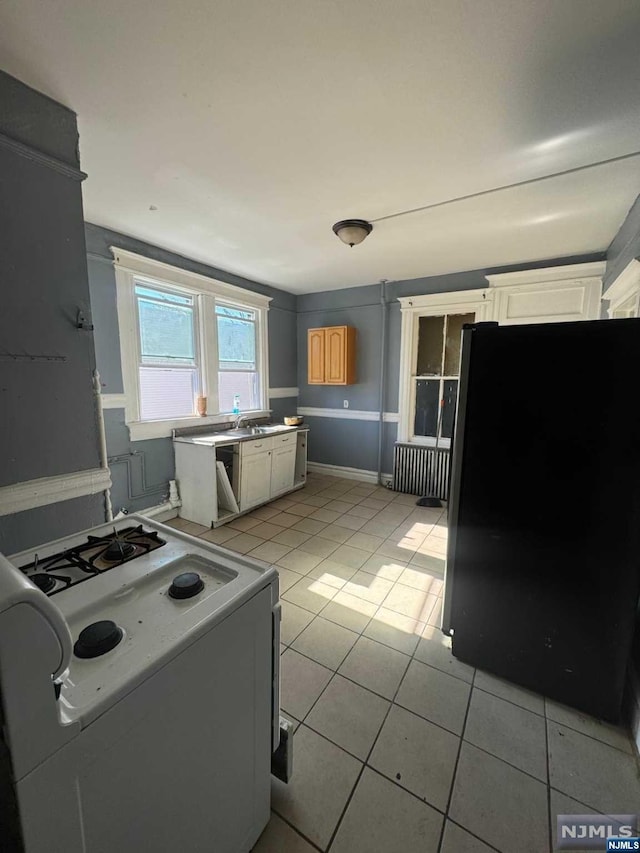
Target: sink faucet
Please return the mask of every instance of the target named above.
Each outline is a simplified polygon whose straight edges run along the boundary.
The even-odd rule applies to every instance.
[[[243,420],[248,420],[247,416],[239,413],[235,420],[234,425],[235,429],[238,429]]]

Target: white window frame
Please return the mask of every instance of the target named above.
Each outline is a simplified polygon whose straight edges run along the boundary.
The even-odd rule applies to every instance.
[[[260,409],[245,410],[241,413],[255,418],[269,416],[268,401],[268,311],[271,298],[221,281],[185,270],[111,246],[116,280],[121,359],[124,391],[125,421],[129,429],[132,441],[171,436],[173,428],[229,422],[235,420],[235,415],[218,413],[217,375],[218,369],[217,327],[215,313],[216,299],[233,307],[249,308],[256,312],[256,366],[260,382]],[[208,416],[144,421],[140,418],[139,366],[140,362],[139,334],[135,288],[137,282],[178,292],[184,292],[196,297],[197,335],[199,351],[198,359],[201,393],[207,397]]]
[[[487,289],[434,294],[399,298],[401,309],[401,345],[399,379],[399,419],[397,440],[431,447],[435,446],[436,438],[413,435],[416,385],[415,381],[420,317],[443,316],[449,314],[459,314],[474,313],[476,322],[491,320],[493,294]],[[450,439],[439,439],[438,447],[446,448],[450,446]]]

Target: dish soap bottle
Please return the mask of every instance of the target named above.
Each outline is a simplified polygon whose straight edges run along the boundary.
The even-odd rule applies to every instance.
[[[240,411],[240,398],[239,394],[235,394],[233,400],[233,414],[238,415]]]

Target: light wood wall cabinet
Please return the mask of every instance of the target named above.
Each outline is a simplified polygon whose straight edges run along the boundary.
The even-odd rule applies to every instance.
[[[347,326],[336,326],[308,329],[308,384],[348,385],[354,384],[356,380],[355,360],[356,356],[356,328]]]

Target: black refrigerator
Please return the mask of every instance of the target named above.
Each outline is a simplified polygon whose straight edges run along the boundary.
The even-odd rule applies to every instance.
[[[452,447],[448,545],[442,631],[452,635],[453,654],[461,660],[610,722],[618,720],[637,618],[640,589],[640,318],[534,325],[499,326],[483,322],[463,328],[459,393]]]

